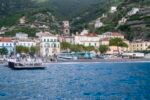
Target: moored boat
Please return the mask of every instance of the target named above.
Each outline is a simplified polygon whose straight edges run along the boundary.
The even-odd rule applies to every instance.
[[[57,58],[58,61],[74,61],[78,59],[77,56],[76,56],[72,53],[62,53],[58,55]]]
[[[45,66],[42,61],[43,60],[37,59],[32,59],[22,60],[12,59],[8,59],[8,67],[12,68],[13,69],[44,69],[45,67]]]

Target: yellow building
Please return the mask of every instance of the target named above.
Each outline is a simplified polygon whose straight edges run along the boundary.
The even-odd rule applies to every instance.
[[[135,42],[131,42],[129,48],[130,46],[130,51],[139,51],[148,50],[150,48],[148,48],[150,45],[150,41],[133,41]]]
[[[100,45],[108,45],[109,47],[109,51],[107,51],[107,54],[115,54],[127,52],[129,51],[129,47],[128,48],[124,47],[110,46],[109,45],[109,40],[113,38],[120,38],[129,46],[129,41],[125,39],[124,35],[118,32],[108,32],[104,33],[98,37],[100,37]]]

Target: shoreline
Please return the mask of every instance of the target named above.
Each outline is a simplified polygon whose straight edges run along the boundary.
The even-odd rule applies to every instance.
[[[94,60],[89,59],[91,60],[87,59],[86,60],[82,60],[72,61],[66,61],[62,62],[64,61],[53,62],[43,63],[46,64],[70,64],[68,63],[73,64],[87,63],[150,63],[150,59],[94,59],[96,60],[92,59]]]
[[[78,64],[82,63],[86,64],[87,62],[87,64],[94,63],[150,63],[150,59],[79,59],[81,60],[68,61],[64,61],[50,62],[46,62],[42,63],[45,65],[54,64]],[[7,64],[5,61],[4,63],[0,63],[0,65],[7,65]]]

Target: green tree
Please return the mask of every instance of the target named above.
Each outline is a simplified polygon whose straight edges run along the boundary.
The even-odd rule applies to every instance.
[[[0,54],[3,55],[7,55],[8,53],[8,52],[7,48],[1,48],[0,50]]]
[[[106,45],[100,45],[99,49],[100,53],[104,54],[105,53],[109,50],[109,47]]]
[[[87,51],[95,51],[95,47],[93,46],[87,46],[89,47],[85,47],[84,50]]]
[[[59,45],[61,45],[61,49],[64,50],[70,49],[71,48],[71,44],[66,42],[63,42]]]
[[[29,48],[24,46],[16,46],[16,52],[19,53],[29,53]]]
[[[70,50],[75,52],[79,52],[83,51],[84,47],[85,46],[79,45],[71,45],[71,46]]]
[[[33,47],[33,45],[30,49],[30,53],[33,55],[37,53],[38,51],[37,47]]]
[[[118,38],[113,38],[109,40],[109,45],[112,46],[117,46],[118,50],[118,55],[119,53],[119,47],[128,47],[128,45],[122,40],[124,39]]]

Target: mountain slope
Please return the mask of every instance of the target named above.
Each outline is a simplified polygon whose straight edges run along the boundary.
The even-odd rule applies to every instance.
[[[98,2],[100,0],[0,0],[0,15],[6,15],[11,14],[15,12],[22,11],[30,9],[32,9],[47,8],[53,10],[59,15],[62,17],[67,18],[80,12],[80,10],[85,9],[90,6],[90,5]]]
[[[138,39],[149,40],[150,40],[150,10],[149,5],[150,7],[150,1],[148,0],[123,0],[118,4],[117,11],[118,12],[112,13],[109,12],[110,8],[110,6],[105,7],[108,8],[104,13],[107,16],[102,18],[102,14],[97,15],[97,13],[92,13],[93,19],[90,15],[90,19],[87,21],[83,22],[83,24],[80,23],[83,21],[79,20],[79,23],[81,24],[77,24],[77,26],[80,25],[81,27],[81,29],[86,28],[92,29],[89,31],[92,31],[100,34],[109,31],[120,31],[125,34],[126,38],[130,40]],[[94,28],[95,19],[100,18],[101,21],[104,25],[102,27],[98,28]],[[139,9],[138,13],[134,14],[129,16],[128,13],[132,11],[135,7],[135,9],[137,8]],[[119,23],[121,20],[125,21],[124,23],[120,25]],[[100,13],[99,9],[97,9],[98,13]],[[84,20],[85,20],[85,17],[81,18]],[[94,11],[96,11],[95,9]],[[94,18],[95,17],[97,18]]]
[[[98,2],[92,5],[88,8],[83,11],[72,19],[72,26],[74,26],[72,30],[72,31],[76,32],[75,31],[83,30],[81,29],[86,28],[89,26],[87,26],[90,21],[94,20],[99,17],[104,13],[108,12],[109,11],[111,6],[116,6],[123,2],[123,0],[99,0]]]

